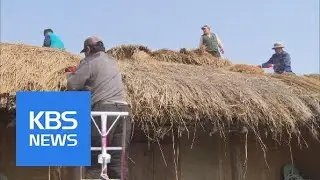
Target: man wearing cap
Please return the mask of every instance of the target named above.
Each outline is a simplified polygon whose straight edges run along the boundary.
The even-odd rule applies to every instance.
[[[124,93],[124,86],[122,82],[122,78],[117,66],[117,62],[116,59],[106,54],[103,41],[96,37],[90,37],[85,40],[83,50],[80,52],[85,54],[85,58],[80,63],[74,72],[69,72],[67,79],[67,88],[72,91],[77,90],[87,90],[91,91],[91,99],[92,111],[103,111],[124,112],[128,112],[131,114],[129,105],[126,103]],[[129,137],[131,129],[131,118],[130,117],[120,117],[124,119],[119,119],[115,125],[110,131],[107,138],[108,139],[107,143],[109,147],[122,147],[122,140],[124,140],[125,144],[124,151],[126,155],[129,143]],[[109,178],[114,179],[128,180],[127,157],[125,156],[121,156],[121,151],[107,151],[111,156],[111,161],[108,165],[108,170],[107,170]],[[91,146],[97,147],[101,147],[101,136],[94,125],[92,125],[91,133],[92,139]],[[95,163],[90,169],[100,175],[100,167],[97,163],[97,154],[91,153],[96,157],[93,157],[92,162]],[[115,121],[116,117],[108,117],[108,128]],[[125,124],[125,130],[126,136],[122,139],[123,127],[123,121]],[[95,119],[97,124],[100,126],[100,117]]]
[[[278,43],[275,43],[273,48],[272,48],[275,52],[269,60],[261,65],[258,66],[261,68],[268,68],[272,66],[273,65],[274,72],[278,74],[287,73],[292,73],[291,64],[291,59],[289,53],[283,50],[284,46],[282,43],[276,42]]]
[[[204,25],[201,29],[203,30],[203,35],[201,36],[200,41],[199,47],[200,49],[204,49],[208,52],[215,57],[219,58],[221,57],[221,53],[224,54],[224,51],[221,40],[220,39],[217,34],[211,32],[210,28],[208,25]]]
[[[52,29],[45,29],[44,32],[44,36],[45,38],[43,43],[43,47],[48,47],[60,49],[64,49],[64,44],[60,38],[61,37],[59,37],[54,33]]]

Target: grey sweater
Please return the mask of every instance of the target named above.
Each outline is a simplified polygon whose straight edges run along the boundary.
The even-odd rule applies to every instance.
[[[97,103],[113,104],[114,103],[125,103],[124,93],[124,89],[120,72],[119,72],[116,59],[115,59],[103,52],[99,52],[92,55],[81,60],[80,64],[75,72],[69,74],[67,78],[67,89],[71,91],[83,90],[87,90],[91,91],[91,105],[93,106]]]

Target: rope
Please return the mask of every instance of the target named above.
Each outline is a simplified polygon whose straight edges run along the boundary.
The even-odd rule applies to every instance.
[[[108,173],[104,173],[107,169],[107,165],[103,170],[102,168],[101,177],[104,178],[106,180],[110,180],[107,174]]]

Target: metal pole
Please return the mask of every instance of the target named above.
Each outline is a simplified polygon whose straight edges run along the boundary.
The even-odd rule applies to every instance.
[[[106,114],[102,114],[101,117],[101,125],[102,139],[101,137],[102,146],[101,153],[103,158],[102,159],[102,173],[105,174],[107,173],[107,165],[105,159],[105,157],[103,155],[107,154],[107,135],[106,137],[107,131],[107,116]]]
[[[127,125],[125,121],[125,116],[129,116],[129,112],[102,112],[92,111],[91,114],[91,119],[99,132],[100,135],[101,133],[101,147],[91,147],[91,151],[101,151],[101,157],[98,158],[101,163],[101,178],[105,179],[109,179],[108,175],[107,174],[107,165],[110,160],[111,157],[107,153],[108,150],[121,150],[121,165],[121,180],[124,180],[125,176],[123,164],[124,160],[126,157],[126,140],[127,130],[126,132]],[[122,145],[124,146],[120,147],[107,147],[107,136],[109,132],[115,125],[121,116],[122,116],[123,130]],[[108,121],[107,116],[118,116],[108,129],[107,119]],[[95,121],[94,116],[100,116],[101,118],[101,128],[99,128]],[[80,175],[81,173],[82,168],[78,168],[80,169]]]
[[[130,114],[127,112],[108,112],[110,111],[106,112],[96,111],[92,111],[91,114],[93,116],[100,116],[104,115],[109,116],[127,116]]]
[[[126,142],[127,144],[126,140],[127,132],[126,126],[127,126],[126,120],[127,121],[126,117],[122,117],[122,121],[123,127],[122,132],[123,130],[122,135],[122,145],[121,162],[122,160],[121,165],[121,180],[125,180],[126,176],[126,172],[127,173],[125,169],[127,165],[127,164],[123,163],[125,162],[127,157],[126,156]]]
[[[48,180],[51,180],[51,170],[49,165],[48,170]]]

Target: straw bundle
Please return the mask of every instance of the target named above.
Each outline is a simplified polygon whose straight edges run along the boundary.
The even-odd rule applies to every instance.
[[[139,52],[135,52],[132,56],[131,59],[137,61],[144,62],[148,62],[154,60],[152,61],[156,60],[154,58],[150,56],[151,55],[143,51],[137,51]]]
[[[179,63],[197,65],[209,65],[215,68],[220,68],[230,66],[233,64],[229,60],[225,59],[216,58],[206,52],[200,52],[200,50],[193,50],[181,49],[179,52],[166,49],[162,49],[154,51],[152,51],[145,46],[137,45],[121,45],[123,46],[114,47],[107,51],[108,54],[120,60],[129,59],[135,59],[133,54],[147,54],[150,56],[145,56],[145,58],[149,59],[151,58],[160,61],[166,62]],[[143,56],[138,58],[143,61]]]
[[[314,78],[302,77],[258,75],[234,72],[221,69],[216,71],[210,66],[197,66],[186,64],[166,62],[152,59],[153,56],[146,52],[141,54],[136,51],[130,56],[124,55],[125,58],[136,57],[135,61],[119,61],[119,66],[123,76],[123,80],[125,84],[127,101],[132,105],[133,119],[145,129],[151,129],[167,124],[174,126],[184,126],[190,124],[209,122],[215,126],[221,128],[237,122],[248,127],[256,133],[259,126],[263,126],[275,134],[286,132],[294,132],[298,133],[301,127],[307,127],[313,132],[318,131],[318,122],[320,115],[320,85]],[[1,89],[0,94],[14,92],[18,90],[58,90],[62,88],[65,77],[61,70],[67,66],[76,65],[79,61],[79,57],[71,55],[66,52],[44,48],[38,48],[30,46],[20,45],[1,44],[1,64],[0,75]],[[164,51],[165,55],[180,57],[178,52]],[[183,63],[184,61],[176,60]]]
[[[64,79],[64,75],[63,77],[65,67],[78,64],[80,58],[76,56],[70,56],[68,52],[57,50],[50,48],[38,48],[30,46],[23,45],[1,44],[1,52],[0,71],[1,75],[0,82],[1,86],[0,93],[7,92],[13,92],[21,90],[44,90],[48,89],[53,90],[60,90],[61,86],[60,85]]]
[[[243,73],[252,74],[264,74],[264,73],[263,69],[255,66],[242,64],[236,64],[238,65],[234,65],[229,68],[230,71]]]
[[[180,52],[164,49],[163,49],[152,52],[152,57],[153,57],[159,61],[171,62],[187,64],[196,65],[208,65],[214,68],[220,68],[229,66],[232,64],[229,60],[225,59],[216,58],[209,54],[210,53],[204,52],[202,53],[197,50],[193,50],[189,51],[185,49],[181,49]]]
[[[151,51],[146,46],[136,45],[124,45],[120,46],[114,47],[108,50],[107,53],[113,57],[117,58],[118,60],[129,59],[134,55],[132,54],[142,51],[146,53],[150,53]]]

